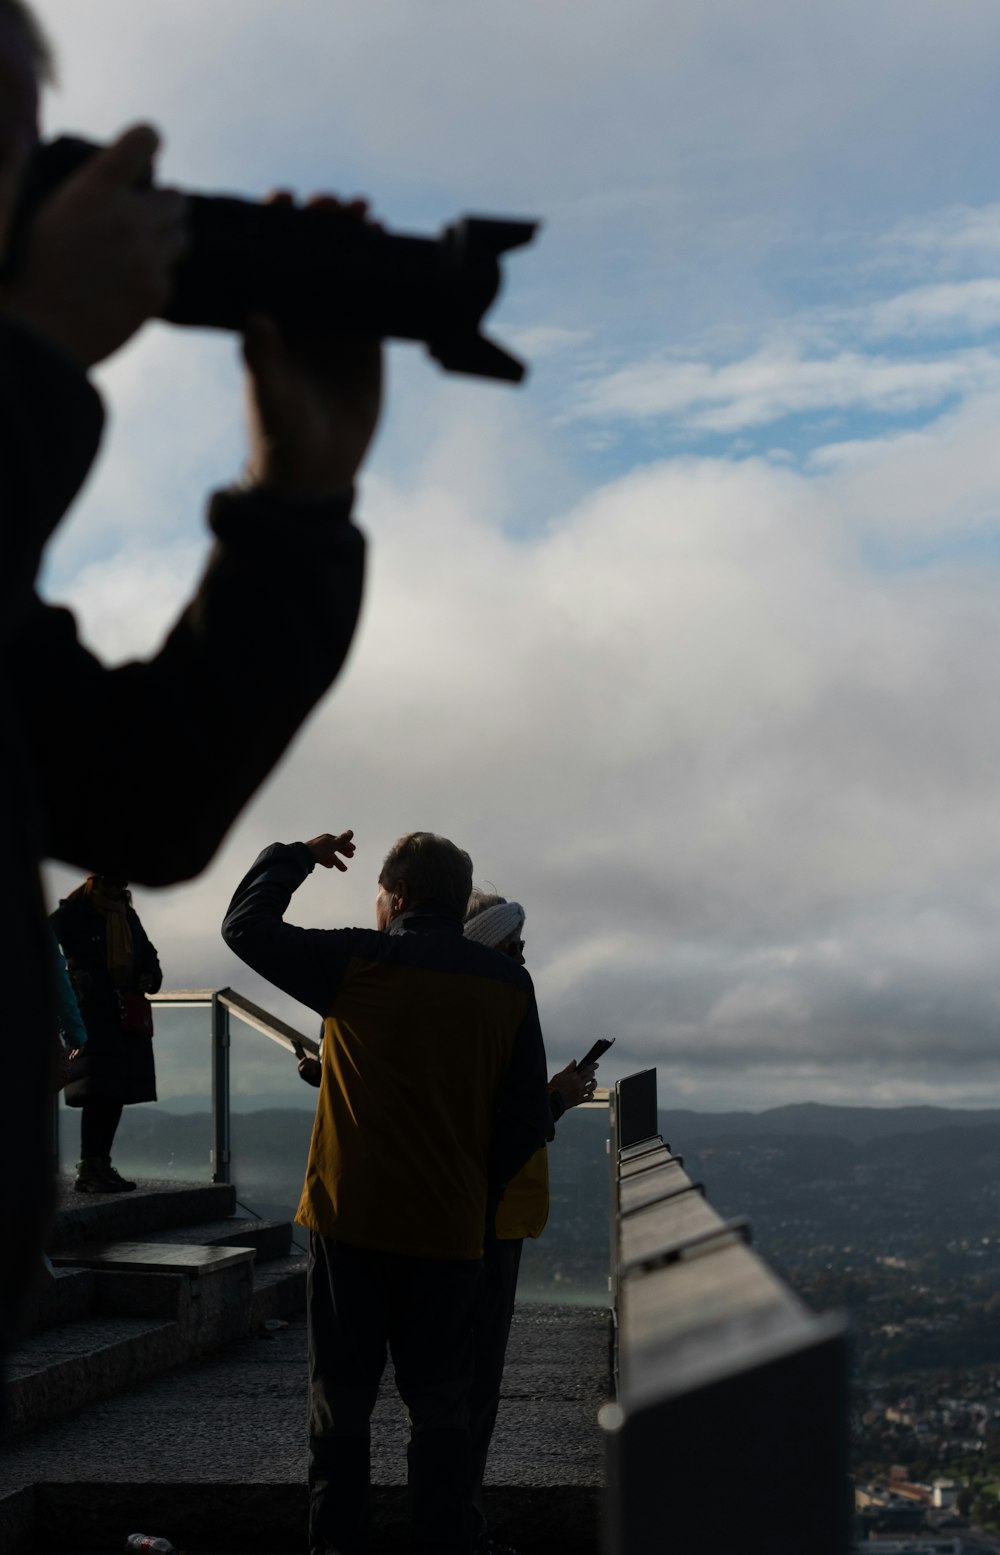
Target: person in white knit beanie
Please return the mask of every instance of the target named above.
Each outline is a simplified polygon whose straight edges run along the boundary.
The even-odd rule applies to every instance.
[[[485,1277],[474,1342],[474,1374],[470,1400],[470,1428],[473,1474],[472,1502],[476,1525],[475,1555],[517,1555],[490,1537],[483,1505],[483,1476],[499,1404],[506,1348],[514,1309],[520,1260],[524,1236],[539,1237],[548,1216],[548,1174],[546,1150],[544,1146],[506,1187],[495,1221],[495,1236],[487,1235],[485,1246]],[[527,913],[520,903],[476,890],[469,901],[464,926],[464,935],[525,965],[523,933]],[[578,1068],[574,1060],[548,1081],[553,1123],[568,1109],[591,1099],[594,1093],[596,1063]]]

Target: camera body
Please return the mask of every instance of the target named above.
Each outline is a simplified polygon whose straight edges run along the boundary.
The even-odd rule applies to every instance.
[[[537,222],[467,216],[444,228],[437,238],[394,233],[347,217],[338,219],[322,207],[259,203],[227,195],[187,194],[191,245],[176,267],[172,294],[161,316],[173,324],[240,331],[249,313],[262,310],[294,333],[313,326],[331,327],[345,336],[419,341],[445,369],[517,383],[525,376],[524,365],[482,334],[479,323],[501,287],[500,255],[533,240]],[[30,165],[12,231],[4,272],[14,274],[33,211],[53,190],[101,148],[77,137],[63,137],[38,147]]]

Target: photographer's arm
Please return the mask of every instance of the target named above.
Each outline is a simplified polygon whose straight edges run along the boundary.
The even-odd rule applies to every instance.
[[[7,640],[32,602],[32,591],[43,548],[81,485],[97,451],[103,424],[103,412],[99,396],[84,376],[59,350],[49,347],[29,331],[3,316],[0,310],[0,599],[3,607],[0,631]]]
[[[212,523],[219,538],[199,590],[155,659],[108,670],[78,642],[73,616],[35,601],[9,647],[16,660],[19,721],[29,744],[48,855],[87,869],[99,858],[107,871],[137,882],[159,886],[196,876],[209,861],[230,824],[286,749],[310,710],[329,687],[347,654],[360,605],[364,550],[362,536],[347,520],[348,499],[305,513],[256,493],[218,496],[212,506]]]
[[[210,516],[219,540],[198,593],[155,659],[108,671],[78,644],[71,616],[36,602],[14,645],[21,667],[18,699],[38,778],[50,855],[87,868],[98,857],[107,869],[148,885],[188,879],[204,868],[233,819],[282,754],[309,711],[334,679],[348,651],[360,606],[364,552],[362,537],[349,521],[354,474],[374,431],[379,409],[379,349],[367,343],[347,349],[330,342],[328,360],[304,364],[283,345],[266,321],[257,321],[247,343],[254,417],[251,469],[257,485],[215,497]],[[65,762],[66,749],[99,750],[101,762]]]
[[[322,322],[308,321],[286,342],[273,320],[260,313],[249,318],[245,338],[245,357],[249,371],[250,452],[248,475],[254,483],[276,496],[294,501],[316,501],[348,492],[366,454],[379,419],[382,394],[382,348],[376,340],[340,337]],[[331,228],[354,228],[368,221],[365,201],[342,202],[329,196],[318,196],[309,204]],[[289,194],[279,193],[270,197],[275,203],[292,204]]]
[[[260,975],[325,1018],[358,939],[365,937],[366,931],[304,929],[285,923],[283,916],[296,889],[312,871],[318,857],[312,844],[275,844],[264,850],[237,887],[222,926],[222,937],[231,950]],[[344,840],[348,857],[354,851],[347,833]]]

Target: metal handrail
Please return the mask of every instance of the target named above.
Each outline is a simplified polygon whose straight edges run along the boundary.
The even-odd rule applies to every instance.
[[[218,1002],[250,1026],[289,1051],[293,1052],[300,1045],[312,1056],[319,1056],[320,1046],[316,1040],[302,1033],[290,1024],[273,1015],[232,989],[219,990],[217,997]]]
[[[227,987],[222,989],[168,989],[148,996],[151,1001],[179,1008],[210,1007],[214,1002],[234,1013],[248,1025],[290,1051],[300,1045],[313,1056],[319,1056],[319,1043],[231,988]]]
[[[310,1056],[319,1057],[320,1043],[228,986],[221,989],[166,989],[149,996],[151,1002],[175,1008],[205,1008],[211,1011],[212,1041],[212,1139],[211,1158],[214,1182],[228,1182],[230,1178],[230,1085],[229,1062],[231,1015],[292,1054],[300,1049]],[[601,1087],[595,1091],[592,1101],[581,1104],[587,1108],[608,1108],[610,1089]]]
[[[320,1050],[317,1041],[230,988],[221,989],[168,989],[149,996],[152,1002],[175,1008],[205,1008],[211,1011],[212,1137],[210,1155],[213,1182],[229,1183],[231,1163],[230,1050],[231,1043],[230,1020],[231,1015],[293,1054],[299,1049],[316,1058]]]
[[[170,1004],[178,1007],[197,1007],[210,1004],[217,993],[215,989],[169,989],[148,995],[150,1001],[156,1003]]]

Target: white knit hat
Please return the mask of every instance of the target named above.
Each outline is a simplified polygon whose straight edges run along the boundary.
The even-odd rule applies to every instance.
[[[495,905],[469,919],[464,926],[464,933],[467,938],[492,948],[505,945],[520,934],[526,919],[525,911],[520,903],[512,901]]]

